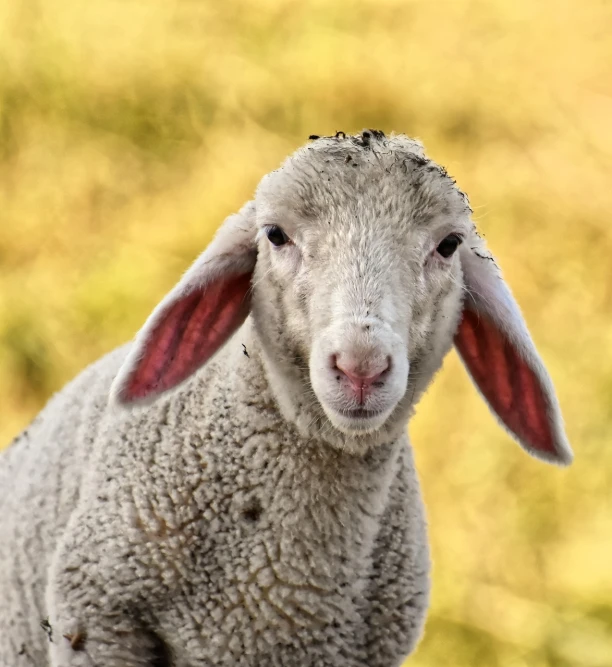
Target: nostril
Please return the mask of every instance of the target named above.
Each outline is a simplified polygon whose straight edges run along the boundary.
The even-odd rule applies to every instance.
[[[371,381],[374,386],[379,387],[384,386],[384,377],[388,375],[391,369],[391,358],[392,357],[388,356],[385,361],[385,365],[380,371],[377,376],[374,377]]]
[[[337,355],[330,355],[329,362],[329,366],[336,374],[336,381],[340,381],[345,374],[337,364]]]

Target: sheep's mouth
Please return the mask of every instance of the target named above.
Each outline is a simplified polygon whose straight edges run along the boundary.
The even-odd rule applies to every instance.
[[[370,433],[376,430],[382,426],[388,416],[389,411],[360,408],[350,409],[328,409],[326,411],[329,419],[336,428],[344,433],[353,435]]]
[[[364,419],[370,419],[379,416],[382,412],[378,410],[370,410],[363,408],[358,408],[351,410],[345,410],[341,411],[342,416],[346,417],[350,419],[355,419],[359,420]]]

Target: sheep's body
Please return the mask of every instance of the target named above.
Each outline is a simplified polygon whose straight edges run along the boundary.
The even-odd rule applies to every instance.
[[[95,441],[108,408],[108,387],[124,354],[118,350],[89,367],[51,399],[36,419],[0,456],[0,564],[0,667],[28,665],[46,665],[49,641],[41,622],[50,615],[45,596],[55,552],[71,516],[79,504],[84,477],[95,454]],[[62,640],[55,631],[54,642]]]
[[[361,135],[326,137],[300,150],[261,182],[254,199],[224,223],[214,240],[152,314],[133,343],[93,365],[50,402],[26,434],[0,458],[0,667],[208,667],[226,665],[249,667],[394,667],[412,651],[420,636],[428,601],[429,567],[424,516],[406,430],[408,418],[454,342],[486,401],[531,454],[560,464],[571,460],[554,391],[512,296],[470,220],[468,202],[445,171],[426,158],[419,143],[366,130]],[[146,404],[134,413],[119,409],[120,405]],[[48,617],[50,642],[40,622]]]
[[[224,664],[252,666],[396,665],[419,639],[428,596],[428,559],[423,512],[409,445],[403,436],[362,458],[302,439],[280,416],[268,389],[247,323],[220,355],[175,394],[140,413],[119,416],[106,406],[109,387],[126,354],[123,347],[89,368],[53,400],[24,437],[3,455],[7,474],[1,524],[0,617],[0,664],[12,667],[46,664],[48,647],[63,657],[56,664],[118,666],[171,664],[175,667],[193,667]],[[83,651],[74,651],[65,635],[75,636],[87,632]],[[49,616],[54,642],[50,642],[39,621]],[[164,645],[172,651],[172,662],[163,662]],[[123,647],[118,625],[126,632]]]

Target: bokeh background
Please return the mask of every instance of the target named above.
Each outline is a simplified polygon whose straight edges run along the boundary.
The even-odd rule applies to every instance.
[[[517,0],[368,0],[223,0],[0,0],[0,446],[4,446],[60,387],[90,361],[131,337],[154,305],[207,243],[222,219],[250,197],[259,179],[311,135],[373,127],[418,136],[470,196],[476,219],[511,283],[557,387],[577,461],[565,471],[529,459],[492,420],[453,353],[419,410],[411,430],[429,512],[434,561],[433,605],[423,641],[411,666],[604,667],[612,665],[612,281],[612,3],[607,1]]]

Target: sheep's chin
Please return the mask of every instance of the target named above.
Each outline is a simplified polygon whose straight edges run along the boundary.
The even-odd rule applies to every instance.
[[[363,435],[374,432],[382,427],[392,412],[393,408],[382,411],[363,411],[365,414],[359,414],[355,410],[352,415],[350,412],[340,412],[328,406],[323,405],[324,409],[327,416],[332,425],[339,431],[348,435]]]

